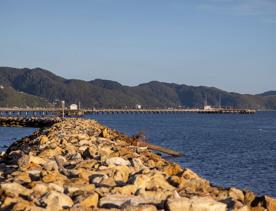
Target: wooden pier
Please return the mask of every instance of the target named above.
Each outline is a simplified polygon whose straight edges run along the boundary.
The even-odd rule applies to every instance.
[[[84,110],[84,113],[90,113],[94,114],[103,113],[158,113],[156,114],[161,113],[207,113],[212,114],[210,113],[217,114],[255,114],[256,112],[256,110],[250,109],[212,109],[208,110],[200,109],[97,109],[91,110],[87,109],[89,110]]]
[[[194,108],[195,109],[87,109],[75,110],[65,109],[64,112],[65,116],[81,116],[85,114],[117,114],[122,113],[127,114],[150,113],[154,114],[169,113],[192,113],[215,114],[255,114],[257,110],[251,109],[240,109],[218,108],[214,108],[206,110]],[[0,108],[0,116],[27,116],[31,117],[42,116],[62,116],[63,110],[60,108]]]

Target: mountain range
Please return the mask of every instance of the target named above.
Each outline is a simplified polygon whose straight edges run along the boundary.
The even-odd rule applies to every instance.
[[[212,106],[218,106],[220,100],[223,107],[244,108],[267,109],[276,109],[276,91],[270,91],[260,94],[254,95],[229,92],[213,87],[180,85],[178,84],[153,81],[135,86],[126,86],[114,81],[97,79],[95,80],[87,81],[72,79],[68,79],[58,76],[47,70],[39,68],[30,69],[26,68],[21,69],[8,67],[0,67],[0,107],[23,107],[27,106],[32,107],[41,106],[45,107],[50,106],[59,105],[61,100],[65,100],[67,106],[71,104],[80,102],[82,107],[91,108],[133,108],[138,104],[145,108],[166,108],[171,107],[175,108],[182,107],[188,108],[195,107],[202,107],[207,95],[208,104]]]

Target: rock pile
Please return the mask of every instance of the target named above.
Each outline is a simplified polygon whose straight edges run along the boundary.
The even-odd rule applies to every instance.
[[[181,210],[198,211],[238,210],[243,211],[276,210],[276,200],[267,196],[257,197],[254,193],[234,188],[226,189],[212,186],[208,181],[200,177],[189,169],[185,169],[176,164],[168,162],[150,151],[145,147],[134,146],[130,144],[127,137],[92,120],[76,119],[68,119],[55,124],[50,128],[35,132],[32,136],[24,138],[11,146],[0,160],[0,209],[13,210],[104,210],[110,209],[115,210],[125,210],[148,211],[162,210],[175,211]]]
[[[20,126],[25,127],[33,127],[38,128],[45,127],[49,127],[58,122],[62,121],[62,119],[58,117],[28,117],[30,118],[22,117],[0,117],[0,126],[5,127],[16,127]]]

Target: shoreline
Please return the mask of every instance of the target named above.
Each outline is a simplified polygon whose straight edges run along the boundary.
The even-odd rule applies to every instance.
[[[1,208],[11,208],[19,210],[24,208],[34,210],[53,209],[57,210],[69,208],[73,210],[98,209],[109,208],[131,210],[155,210],[159,209],[172,210],[199,210],[204,207],[208,210],[262,210],[267,209],[273,211],[276,207],[276,201],[268,196],[257,197],[253,192],[234,188],[227,188],[215,187],[208,181],[200,177],[191,170],[170,162],[153,153],[146,147],[133,146],[128,140],[131,138],[100,124],[93,120],[77,119],[64,119],[47,128],[36,131],[33,135],[23,138],[10,146],[0,161],[0,174]]]

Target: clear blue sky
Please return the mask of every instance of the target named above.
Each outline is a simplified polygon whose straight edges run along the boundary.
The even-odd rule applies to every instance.
[[[23,67],[41,67],[67,78],[77,78],[87,80],[99,78],[115,80],[127,85],[133,85],[154,80],[192,85],[200,85],[215,86],[225,90],[246,93],[257,93],[269,90],[276,90],[276,0],[84,0],[80,1],[72,0],[0,0],[0,66]]]

